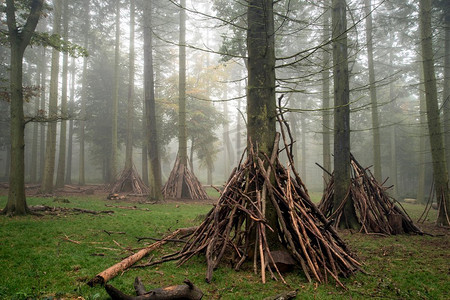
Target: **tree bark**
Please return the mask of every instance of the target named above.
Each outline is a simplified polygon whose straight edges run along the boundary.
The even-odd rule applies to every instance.
[[[158,133],[156,115],[155,86],[154,81],[153,58],[153,39],[151,30],[152,26],[152,7],[153,1],[146,1],[144,8],[145,13],[144,16],[144,80],[145,98],[144,102],[145,112],[145,122],[146,126],[145,130],[146,134],[146,145],[145,147],[148,152],[149,168],[150,173],[148,177],[150,182],[150,197],[158,201],[162,199],[162,185],[161,164],[159,150]]]
[[[437,220],[437,225],[449,226],[449,221],[448,214],[450,211],[450,203],[448,187],[448,178],[446,158],[440,121],[434,65],[432,42],[431,11],[432,11],[431,0],[420,0],[420,18],[421,44],[423,60],[423,65],[425,88],[428,126],[433,166],[433,171],[436,194],[438,199],[439,208],[439,212]]]
[[[134,84],[135,62],[135,49],[134,45],[135,33],[135,0],[130,0],[130,33],[129,56],[129,84],[128,91],[127,114],[127,132],[126,149],[125,166],[125,170],[132,168],[133,160],[132,156],[133,146],[133,130],[134,108],[133,104],[134,102]]]
[[[331,162],[331,146],[330,139],[331,135],[330,112],[329,110],[330,106],[330,54],[329,56],[330,48],[326,44],[323,49],[323,53],[322,55],[323,59],[322,82],[322,96],[323,100],[322,107],[323,108],[322,119],[323,125],[322,123],[323,155],[323,166],[326,171],[323,172],[323,189],[325,190],[327,186],[330,179],[329,173],[332,169]],[[324,25],[322,34],[324,42],[328,42],[330,38],[330,27],[329,23],[330,15],[330,9],[326,4],[324,7]]]
[[[9,215],[24,215],[29,211],[26,202],[24,179],[24,131],[25,125],[23,107],[23,83],[22,79],[23,73],[23,57],[25,50],[29,44],[38,22],[43,6],[43,0],[33,0],[30,4],[30,12],[27,18],[26,23],[19,32],[15,17],[16,8],[13,0],[6,0],[6,12],[8,31],[8,39],[11,47],[10,84],[10,114],[11,118],[10,122],[10,137],[11,143],[10,150],[11,154],[9,184],[8,198],[6,206],[2,213]]]
[[[38,143],[39,123],[34,121],[33,125],[32,142],[31,151],[31,155],[30,178],[30,182],[33,183],[37,183],[37,168],[38,160],[37,162],[38,154]],[[37,98],[33,100],[35,100],[34,107],[34,114],[37,116],[39,113],[39,98]],[[36,84],[39,88],[41,84],[41,75],[42,71],[40,69],[37,73],[37,80]]]
[[[375,74],[373,52],[372,27],[372,9],[371,0],[365,0],[366,29],[366,42],[368,59],[369,79],[369,84],[371,104],[372,119],[373,141],[373,154],[374,176],[378,181],[382,181],[381,160],[381,156],[380,135],[379,124],[378,109],[376,87],[376,81]]]
[[[390,176],[393,187],[392,188],[391,196],[396,200],[398,196],[398,177],[397,172],[398,174],[397,161],[397,138],[396,134],[397,130],[397,125],[392,126],[390,136],[391,134],[390,153],[391,158],[390,169]],[[393,110],[396,108],[396,104],[394,104],[394,87],[393,82],[389,82],[389,98],[392,102],[391,106]],[[391,45],[389,55],[389,61],[391,66],[393,66],[393,44],[394,46],[393,32],[389,34],[392,47]]]
[[[333,0],[332,5],[332,20],[333,56],[333,60],[334,66],[333,70],[334,84],[334,150],[334,176],[335,182],[334,207],[338,209],[344,200],[343,217],[339,226],[347,228],[359,228],[358,223],[352,201],[344,201],[346,200],[350,185],[350,131],[349,86],[348,56],[347,51],[347,39],[346,0]]]
[[[248,0],[247,19],[248,23],[247,38],[248,62],[247,109],[247,134],[248,142],[247,146],[257,145],[260,152],[267,153],[272,153],[276,132],[276,109],[275,86],[275,58],[273,2],[272,0]],[[269,224],[273,229],[277,229],[277,213],[271,201],[267,201],[266,206],[265,217]],[[270,247],[276,250],[279,244],[278,239],[278,232],[269,231],[267,233],[267,242]]]
[[[58,88],[59,66],[59,52],[56,48],[52,50],[51,69],[50,90],[49,99],[49,116],[48,114],[49,122],[47,128],[47,135],[43,177],[40,191],[44,194],[49,194],[53,193],[54,183],[56,144],[57,125],[58,105]],[[53,33],[59,35],[61,31],[61,0],[53,0],[54,11],[53,28]]]
[[[75,67],[75,58],[72,58],[71,67],[71,82],[70,97],[70,101],[68,110],[69,118],[69,130],[68,134],[67,157],[67,163],[65,181],[66,184],[72,184],[72,169],[73,147],[73,143],[74,123],[73,118],[75,101],[74,103],[75,95],[75,76],[76,72]]]
[[[417,201],[420,203],[425,203],[425,188],[426,166],[426,151],[429,150],[426,146],[428,132],[427,123],[427,115],[425,94],[424,81],[423,64],[421,63],[418,69],[420,74],[419,76],[420,80],[419,89],[419,104],[420,114],[419,118],[420,126],[419,149],[418,183],[417,190]],[[419,61],[422,60],[420,56]]]
[[[119,72],[120,50],[120,0],[116,0],[115,32],[115,51],[114,74],[114,90],[112,108],[112,114],[111,118],[112,122],[111,131],[111,150],[110,171],[110,175],[109,182],[114,182],[118,174],[117,170],[118,160],[118,115],[119,93]]]
[[[80,110],[80,129],[79,138],[80,142],[79,159],[79,174],[78,185],[85,185],[85,131],[86,113],[87,91],[87,65],[88,57],[84,57],[83,60],[82,86]],[[84,45],[85,49],[88,49],[89,43],[90,19],[90,6],[89,8],[90,0],[85,0],[84,4],[85,6],[85,22],[84,35]]]
[[[68,110],[67,106],[68,84],[68,54],[66,51],[63,55],[62,85],[61,98],[61,115],[60,134],[59,151],[59,155],[57,173],[55,187],[60,188],[64,187],[65,181],[66,157],[67,133],[67,124]],[[64,41],[68,42],[68,22],[69,18],[68,9],[68,0],[63,0],[63,36]]]
[[[46,112],[46,83],[47,71],[46,49],[47,48],[43,47],[42,58],[42,65],[40,66],[41,72],[41,85],[42,91],[40,97],[40,108],[42,112]],[[43,181],[42,180],[44,170],[45,152],[45,142],[46,138],[45,137],[46,133],[45,131],[46,127],[43,122],[40,126],[40,132],[39,167],[39,182]]]
[[[444,120],[444,129],[445,137],[444,135],[446,153],[447,165],[447,170],[450,170],[450,4],[447,4],[444,10],[444,27],[445,33],[444,44],[445,42],[444,51],[444,88],[443,92]]]
[[[179,44],[179,119],[178,144],[179,142],[178,151],[178,155],[180,159],[180,164],[187,166],[187,139],[186,116],[186,46],[186,12],[184,8],[186,7],[186,0],[180,0],[180,21]]]

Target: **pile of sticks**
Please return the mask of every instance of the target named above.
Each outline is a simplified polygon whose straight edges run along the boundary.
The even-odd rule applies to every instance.
[[[246,160],[233,170],[217,203],[194,233],[190,235],[187,243],[180,251],[165,257],[158,263],[175,259],[181,265],[197,254],[205,255],[207,264],[206,281],[211,282],[213,271],[226,256],[237,271],[246,260],[253,260],[254,272],[261,271],[262,282],[266,282],[266,271],[274,279],[280,279],[285,282],[271,254],[271,250],[267,238],[267,230],[276,231],[280,241],[301,268],[309,281],[326,282],[332,277],[340,286],[339,276],[348,276],[360,269],[360,265],[333,228],[327,226],[328,221],[311,201],[307,191],[292,163],[292,156],[285,141],[285,150],[291,163],[291,168],[285,168],[278,158],[278,145],[280,138],[279,132],[275,140],[273,153],[270,158],[253,147],[248,147]],[[271,228],[265,218],[265,210],[270,204],[275,209],[278,221],[277,228]]]
[[[177,156],[174,166],[166,183],[163,188],[162,193],[164,198],[181,199],[194,199],[205,200],[209,198],[207,194],[202,185],[195,175],[189,170],[188,166],[180,162],[178,155]]]
[[[400,204],[390,197],[386,191],[387,189],[378,183],[368,168],[363,168],[351,154],[351,167],[352,173],[351,184],[347,196],[341,203],[338,208],[335,208],[334,201],[334,178],[332,175],[326,190],[318,207],[327,218],[334,220],[334,226],[338,226],[343,213],[343,207],[347,201],[352,201],[361,227],[360,232],[367,233],[377,233],[389,235],[403,233],[424,234],[414,223]]]
[[[124,169],[121,173],[117,180],[107,188],[111,193],[121,193],[126,192],[130,194],[139,195],[149,195],[150,191],[149,187],[144,183],[139,174],[134,166]]]

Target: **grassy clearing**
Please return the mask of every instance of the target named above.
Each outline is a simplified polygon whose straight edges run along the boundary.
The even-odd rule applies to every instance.
[[[55,203],[52,198],[28,198],[29,205],[42,204],[52,206],[74,207],[95,210],[115,210],[114,214],[91,215],[87,214],[69,214],[54,216],[0,217],[0,299],[48,299],[52,297],[70,299],[109,299],[102,287],[90,288],[85,284],[91,277],[129,255],[130,251],[144,246],[144,242],[137,243],[136,237],[160,237],[181,227],[188,227],[199,223],[206,212],[210,210],[211,204],[173,202],[153,205],[112,201],[96,196],[68,197],[71,203]],[[402,235],[387,237],[346,232],[342,233],[343,237],[358,255],[367,274],[360,273],[343,280],[349,290],[345,291],[331,284],[318,286],[307,282],[301,271],[297,270],[285,275],[290,287],[276,281],[261,285],[259,275],[255,275],[250,264],[237,273],[224,264],[216,270],[211,285],[203,282],[206,268],[203,257],[196,257],[185,265],[178,267],[172,262],[154,267],[130,270],[112,280],[111,284],[129,293],[133,293],[133,281],[136,276],[140,276],[148,289],[180,283],[187,277],[204,291],[206,299],[259,299],[285,291],[299,289],[300,299],[365,299],[370,297],[382,299],[448,299],[450,294],[449,276],[450,242],[448,231],[435,231],[440,237]],[[421,215],[424,207],[420,205],[407,205],[406,208],[414,219]],[[177,245],[168,245],[153,253],[156,257],[176,251]],[[127,206],[136,205],[140,210],[105,207],[105,204]],[[0,196],[0,207],[4,207],[7,198]],[[436,214],[433,210],[430,220],[434,220]],[[104,230],[114,233],[109,235]]]

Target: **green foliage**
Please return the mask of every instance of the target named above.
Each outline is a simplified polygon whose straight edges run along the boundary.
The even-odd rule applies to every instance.
[[[77,44],[73,43],[69,41],[65,41],[59,34],[51,34],[47,32],[35,32],[31,42],[32,45],[49,46],[61,52],[67,53],[73,57],[87,57],[88,53],[87,49]]]

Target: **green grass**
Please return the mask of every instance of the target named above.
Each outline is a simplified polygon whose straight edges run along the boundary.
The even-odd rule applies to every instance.
[[[115,210],[114,214],[91,215],[87,214],[70,214],[18,217],[0,217],[0,299],[48,299],[52,297],[68,299],[109,299],[102,287],[89,288],[86,283],[90,278],[129,255],[129,249],[141,248],[145,243],[137,243],[136,236],[161,237],[181,227],[188,227],[199,223],[201,218],[212,206],[208,204],[174,202],[152,205],[121,202],[106,200],[96,195],[81,197],[68,197],[70,203],[55,203],[52,198],[28,198],[28,205],[42,204],[52,206],[74,207],[95,210]],[[341,234],[363,263],[367,274],[359,273],[342,281],[348,287],[348,291],[335,287],[334,283],[319,285],[308,283],[299,269],[286,275],[289,286],[273,281],[262,284],[259,275],[252,273],[252,265],[245,265],[242,271],[236,272],[223,263],[214,273],[212,283],[208,284],[204,281],[206,266],[203,257],[196,257],[180,268],[173,262],[142,269],[131,269],[110,281],[112,285],[128,293],[133,294],[133,281],[136,276],[140,276],[148,289],[181,283],[187,277],[204,291],[206,299],[259,299],[285,291],[299,289],[298,299],[448,299],[450,294],[449,278],[450,244],[448,232],[440,231],[441,235],[436,237],[402,235],[387,237],[346,232]],[[423,205],[404,205],[414,220],[423,212]],[[167,245],[152,253],[157,257],[176,251],[177,245]],[[105,204],[128,206],[135,205],[142,210],[133,210],[105,207]],[[7,198],[0,196],[0,207],[4,207]],[[428,218],[434,220],[435,210]],[[117,233],[108,235],[104,230]],[[143,263],[150,258],[144,258]],[[70,242],[67,238],[78,243]]]

